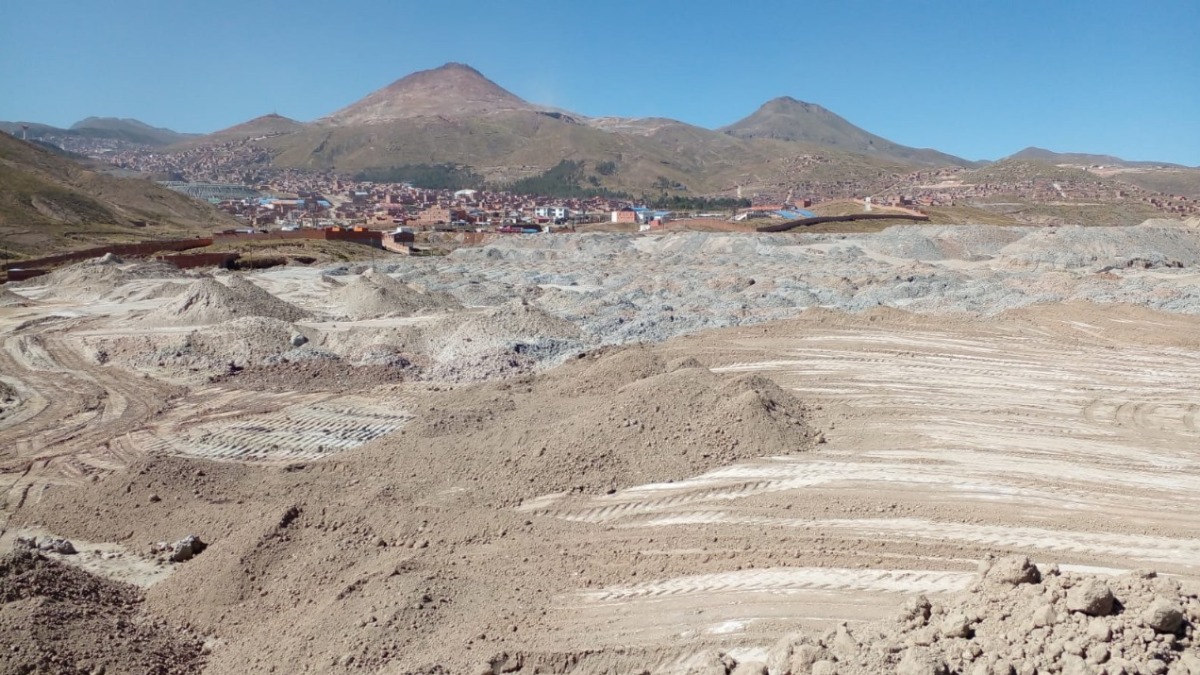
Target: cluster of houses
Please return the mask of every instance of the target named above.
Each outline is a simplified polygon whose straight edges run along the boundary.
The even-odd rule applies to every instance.
[[[671,212],[633,205],[605,198],[555,200],[543,197],[466,189],[456,191],[423,189],[404,184],[336,184],[329,193],[301,189],[295,197],[247,197],[219,201],[217,205],[255,228],[271,226],[281,229],[359,225],[374,229],[401,227],[417,230],[455,230],[515,232],[544,231],[554,228],[569,228],[579,224],[607,222],[636,224],[645,227],[660,226],[671,218]]]

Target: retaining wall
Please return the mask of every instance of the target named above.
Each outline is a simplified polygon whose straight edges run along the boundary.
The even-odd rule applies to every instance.
[[[23,260],[5,263],[2,269],[8,271],[18,268],[23,271],[38,268],[44,268],[65,263],[74,262],[100,257],[110,253],[117,256],[148,257],[163,251],[180,251],[212,245],[213,238],[198,238],[185,240],[155,240],[132,244],[121,244],[78,250],[40,258]],[[10,272],[9,278],[14,279]]]

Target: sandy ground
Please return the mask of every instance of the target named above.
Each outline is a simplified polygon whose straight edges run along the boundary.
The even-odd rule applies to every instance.
[[[0,487],[3,497],[0,551],[22,536],[69,536],[82,553],[53,558],[145,589],[145,612],[204,638],[206,672],[708,672],[715,649],[740,662],[768,659],[780,635],[878,625],[921,594],[937,600],[974,588],[978,564],[992,555],[1025,554],[1043,567],[1107,577],[1149,567],[1193,592],[1200,582],[1200,369],[1194,316],[1138,307],[1190,307],[1199,270],[1190,257],[1196,234],[1166,231],[1138,244],[1177,264],[1120,265],[1117,280],[1098,277],[1108,255],[1128,261],[1130,248],[1102,241],[1077,265],[1079,252],[1032,248],[1025,233],[965,231],[910,229],[911,237],[813,238],[784,251],[734,235],[641,237],[579,238],[577,248],[541,250],[525,243],[387,270],[425,302],[357,319],[333,299],[360,270],[275,269],[246,277],[256,287],[237,295],[186,290],[203,280],[124,266],[128,277],[90,271],[12,289],[28,301],[0,306]],[[193,532],[212,544],[203,555],[180,565],[154,558],[148,546]],[[828,309],[846,288],[830,267],[794,271],[805,292],[783,283],[782,269],[800,262],[860,267],[845,307]],[[898,271],[919,269],[927,286],[915,295]],[[641,337],[654,344],[625,352],[600,347]],[[1034,303],[1030,289],[1054,289],[1054,302]],[[663,317],[688,315],[679,327]]]

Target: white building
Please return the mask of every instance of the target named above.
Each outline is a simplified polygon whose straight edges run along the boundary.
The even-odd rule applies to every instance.
[[[564,220],[570,217],[570,209],[563,206],[539,206],[535,208],[535,215],[540,218],[547,218],[553,220]]]

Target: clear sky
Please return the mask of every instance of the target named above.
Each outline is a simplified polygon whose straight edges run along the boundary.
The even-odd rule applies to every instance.
[[[864,129],[903,144],[937,149],[971,159],[995,159],[1029,146],[1200,165],[1200,0],[847,0],[823,2],[759,0],[348,0],[337,2],[306,0],[0,0],[0,119],[67,126],[87,116],[131,117],[180,131],[211,132],[272,111],[307,122],[332,112],[407,74],[451,61],[465,62],[522,98],[592,116],[665,116],[713,129],[740,119],[771,98],[785,95],[824,106]]]

